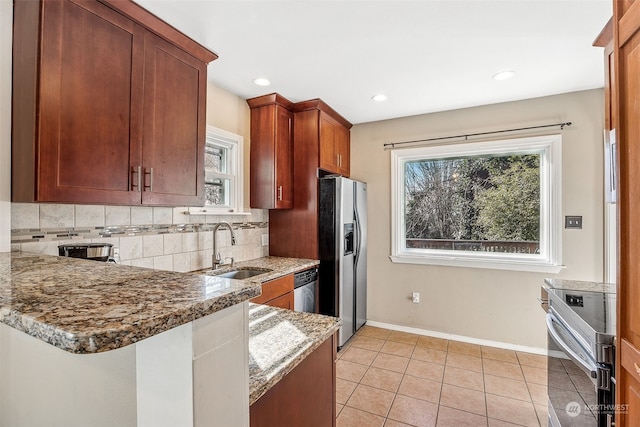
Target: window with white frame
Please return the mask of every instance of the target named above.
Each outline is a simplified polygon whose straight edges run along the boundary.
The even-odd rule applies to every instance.
[[[211,126],[207,126],[205,150],[205,202],[204,211],[208,213],[222,214],[237,213],[243,213],[242,153],[243,137]]]
[[[392,186],[392,262],[430,264],[547,272],[558,272],[561,267],[561,170],[562,140],[560,135],[544,136],[503,140],[428,146],[393,150],[391,154]]]

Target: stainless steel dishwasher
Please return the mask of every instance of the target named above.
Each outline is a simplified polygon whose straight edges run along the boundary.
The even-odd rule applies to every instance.
[[[308,312],[312,313],[316,313],[316,301],[318,278],[318,268],[312,268],[294,274],[294,311]]]

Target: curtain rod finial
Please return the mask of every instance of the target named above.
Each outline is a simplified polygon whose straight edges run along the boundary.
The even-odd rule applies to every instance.
[[[561,130],[564,130],[564,127],[567,126],[571,126],[572,124],[572,122],[565,122],[560,125]]]

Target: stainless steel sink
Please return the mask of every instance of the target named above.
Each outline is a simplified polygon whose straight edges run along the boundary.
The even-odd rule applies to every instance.
[[[234,270],[223,273],[218,274],[214,274],[215,276],[233,279],[240,280],[249,278],[272,271],[268,269],[237,269],[239,270]]]

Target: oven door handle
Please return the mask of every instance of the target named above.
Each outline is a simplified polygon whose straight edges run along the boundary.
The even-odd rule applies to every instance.
[[[556,325],[559,327],[565,329],[566,334],[571,334],[568,329],[563,326],[553,313],[549,312],[546,317],[547,329],[549,333],[555,342],[571,360],[575,362],[584,372],[592,378],[597,378],[597,366],[595,363],[591,364],[578,355],[565,341],[560,335],[556,329]]]

